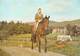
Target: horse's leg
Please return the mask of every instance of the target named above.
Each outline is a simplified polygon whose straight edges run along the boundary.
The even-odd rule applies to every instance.
[[[33,36],[31,42],[32,40],[32,50],[33,48]]]
[[[33,39],[32,41],[32,50],[33,48]]]
[[[38,49],[40,53],[41,51],[41,44],[40,35],[38,38]]]
[[[45,37],[45,52],[47,52],[47,40],[45,35],[44,39]]]

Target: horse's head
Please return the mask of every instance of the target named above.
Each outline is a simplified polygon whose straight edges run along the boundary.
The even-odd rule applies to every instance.
[[[45,16],[43,20],[44,22],[44,28],[47,29],[48,28],[49,20],[50,16]]]

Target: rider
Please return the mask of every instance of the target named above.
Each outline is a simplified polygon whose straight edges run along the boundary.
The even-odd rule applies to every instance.
[[[35,16],[35,24],[36,28],[35,31],[37,29],[39,22],[43,19],[43,15],[42,10],[43,9],[39,8]]]

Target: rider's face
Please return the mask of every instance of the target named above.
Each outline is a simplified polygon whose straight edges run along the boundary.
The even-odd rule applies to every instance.
[[[41,11],[39,11],[39,14],[41,14]]]
[[[41,9],[38,10],[39,14],[41,13]]]

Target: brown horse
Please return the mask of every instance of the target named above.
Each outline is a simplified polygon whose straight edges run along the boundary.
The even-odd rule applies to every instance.
[[[44,35],[45,36],[47,33],[47,32],[49,21],[50,16],[45,16],[40,23],[39,23],[36,31],[32,33],[32,48],[33,50],[33,45],[35,41],[38,45],[39,52],[41,52],[41,37],[42,39]],[[45,53],[47,50],[47,46],[46,48],[47,42],[46,36],[45,38],[44,36],[45,42]]]

